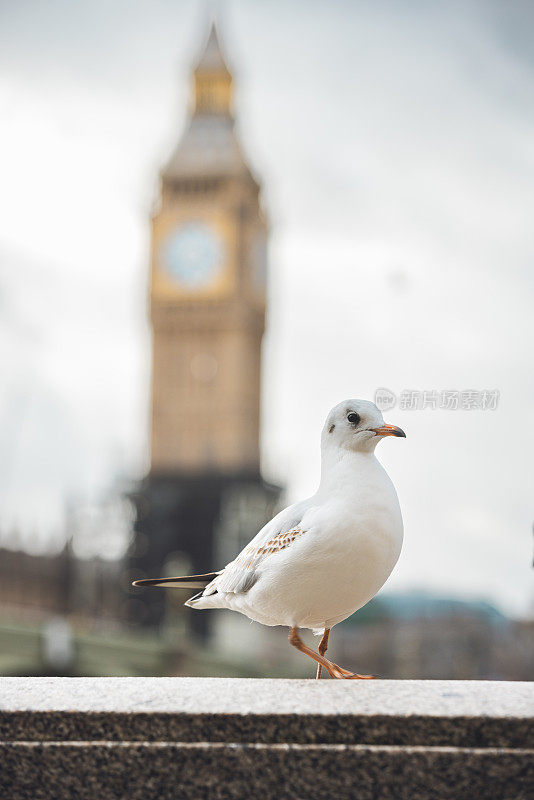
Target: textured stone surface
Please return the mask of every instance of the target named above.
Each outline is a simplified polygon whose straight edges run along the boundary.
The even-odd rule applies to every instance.
[[[502,682],[394,681],[266,680],[171,678],[33,678],[0,678],[0,740],[75,740],[231,742],[423,745],[477,747],[520,747],[533,738],[534,684]]]
[[[521,683],[414,681],[317,681],[202,679],[39,679],[0,678],[0,796],[9,800],[80,798],[193,798],[270,798],[416,800],[464,799],[521,800],[534,796],[534,754],[533,745],[534,685]]]
[[[453,748],[414,748],[356,745],[302,745],[139,743],[101,743],[89,745],[68,743],[0,746],[2,797],[19,800],[48,800],[112,798],[175,800],[277,798],[320,800],[445,800],[528,800],[534,787],[532,752],[515,753],[508,750],[457,750]]]
[[[478,681],[397,681],[391,680],[359,681],[205,678],[0,678],[0,710],[66,710],[132,712],[147,711],[210,713],[347,713],[454,716],[490,715],[494,717],[531,717],[534,710],[534,683]]]

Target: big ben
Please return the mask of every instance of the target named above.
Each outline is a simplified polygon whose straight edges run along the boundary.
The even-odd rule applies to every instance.
[[[260,188],[243,155],[234,127],[233,79],[221,51],[214,24],[193,73],[191,107],[187,127],[161,174],[160,200],[151,222],[150,305],[152,336],[151,469],[137,496],[136,538],[132,552],[131,566],[152,573],[163,570],[171,552],[187,558],[189,569],[200,569],[231,552],[230,542],[217,542],[225,528],[224,510],[229,498],[238,498],[240,508],[252,496],[250,526],[263,524],[278,491],[263,481],[260,472],[260,445],[261,346],[265,326],[268,226],[261,206]],[[162,618],[164,597],[144,598],[146,623],[157,624]]]

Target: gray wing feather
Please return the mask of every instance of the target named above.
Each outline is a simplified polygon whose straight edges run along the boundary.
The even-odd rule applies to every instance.
[[[234,560],[227,565],[221,572],[206,588],[203,593],[206,596],[219,591],[223,592],[244,593],[250,590],[258,578],[257,568],[264,560],[274,553],[288,546],[297,538],[305,532],[299,527],[304,515],[311,506],[311,500],[305,500],[288,507],[282,511],[269,522],[259,532]]]

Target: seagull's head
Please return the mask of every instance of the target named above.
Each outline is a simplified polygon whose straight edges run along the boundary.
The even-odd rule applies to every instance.
[[[328,415],[322,434],[322,442],[323,448],[335,447],[347,450],[365,452],[372,452],[380,440],[386,436],[405,437],[405,433],[401,428],[385,423],[382,414],[375,404],[369,401],[357,400],[347,400],[335,406]]]

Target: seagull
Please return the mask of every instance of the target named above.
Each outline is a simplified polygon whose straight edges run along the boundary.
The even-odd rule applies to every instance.
[[[335,679],[362,679],[374,677],[350,672],[325,657],[331,629],[370,601],[387,580],[399,557],[403,538],[403,523],[397,495],[392,482],[375,455],[375,447],[385,436],[406,437],[403,429],[386,423],[375,403],[363,400],[346,400],[333,408],[328,415],[321,436],[321,477],[318,489],[312,497],[288,506],[267,523],[235,559],[220,571],[192,576],[135,580],[132,585],[201,589],[184,604],[194,609],[232,609],[265,626],[289,626],[289,643],[318,663],[316,678],[320,678],[322,669]],[[309,629],[322,636],[317,652],[302,642],[299,629]]]

